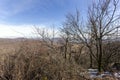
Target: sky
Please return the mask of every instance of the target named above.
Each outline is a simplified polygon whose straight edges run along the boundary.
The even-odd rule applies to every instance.
[[[87,11],[87,8],[93,0],[0,0],[0,38],[5,38],[22,37],[31,37],[33,34],[33,28],[34,26],[41,27],[43,27],[51,29],[49,27],[54,24],[54,25],[59,27],[65,19],[65,15],[67,15],[69,13],[74,13],[76,10],[77,9],[79,10],[81,14],[84,14],[81,16],[85,16]]]

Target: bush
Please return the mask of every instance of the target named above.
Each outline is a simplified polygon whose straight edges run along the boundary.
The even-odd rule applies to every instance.
[[[82,70],[82,69],[79,64],[78,66],[75,62],[74,59],[71,59],[71,61],[67,60],[65,60],[63,56],[61,54],[55,53],[53,54],[46,46],[39,44],[41,43],[31,42],[26,41],[22,43],[21,47],[17,50],[16,50],[15,54],[8,54],[4,59],[3,65],[1,69],[2,69],[1,80],[83,80],[86,78],[82,76],[81,77],[80,73]]]

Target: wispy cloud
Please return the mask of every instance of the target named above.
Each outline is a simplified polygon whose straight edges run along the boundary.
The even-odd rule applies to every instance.
[[[13,1],[9,0],[2,0],[0,4],[0,18],[6,18],[7,17],[18,13],[30,8],[31,6],[32,8],[31,4],[35,2],[32,0],[11,0]]]

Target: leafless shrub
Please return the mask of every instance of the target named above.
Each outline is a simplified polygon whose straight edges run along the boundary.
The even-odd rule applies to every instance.
[[[2,70],[3,72],[1,76],[2,80],[73,80],[86,79],[79,73],[82,71],[84,71],[81,67],[74,62],[74,59],[70,61],[65,60],[63,56],[59,54],[53,54],[49,55],[47,54],[49,49],[44,50],[45,45],[37,45],[40,43],[34,43],[36,42],[31,43],[31,41],[29,44],[29,41],[26,41],[22,43],[22,45],[18,51],[15,52],[17,53],[10,55],[11,54],[7,55],[6,56],[4,60],[4,64]],[[31,46],[31,44],[33,45],[35,46]],[[42,51],[43,50],[45,51]]]

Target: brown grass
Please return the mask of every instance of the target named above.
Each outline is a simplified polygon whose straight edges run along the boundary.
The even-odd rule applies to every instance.
[[[78,54],[79,52],[73,54],[72,58],[69,60],[64,58],[63,54],[60,54],[58,49],[56,52],[50,48],[43,44],[43,42],[35,40],[9,40],[0,40],[0,80],[90,80],[89,77],[89,76],[85,69],[88,64],[89,58],[84,54],[86,53],[80,55]],[[106,78],[102,80],[114,80],[111,78]],[[78,49],[78,46],[74,45],[75,49]],[[97,80],[101,80],[99,79],[94,79]],[[85,74],[80,74],[83,73]],[[56,47],[55,45],[54,47]]]
[[[51,50],[39,42],[37,41],[32,40],[28,40],[24,41],[19,44],[18,45],[16,41],[15,44],[11,43],[12,44],[6,44],[6,43],[4,44],[9,46],[1,46],[2,53],[4,53],[3,57],[2,55],[3,60],[1,61],[0,72],[1,72],[0,75],[1,80],[77,80],[82,79],[84,80],[79,73],[82,69],[81,67],[74,62],[75,61],[71,59],[71,61],[65,60],[63,56],[60,54],[52,52],[52,50]]]

